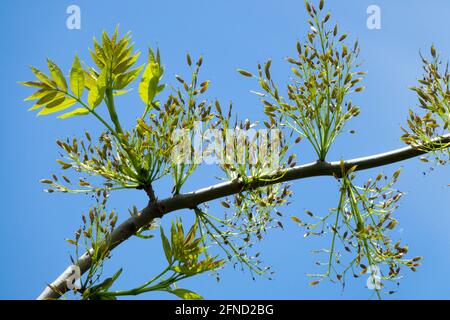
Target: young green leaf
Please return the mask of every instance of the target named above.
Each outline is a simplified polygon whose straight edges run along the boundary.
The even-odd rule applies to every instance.
[[[141,71],[143,67],[144,66],[142,66],[123,74],[121,74],[115,79],[113,89],[120,90],[124,88],[130,84],[131,82],[135,80]]]
[[[89,110],[88,110],[84,108],[78,108],[63,114],[57,117],[60,119],[64,119],[69,118],[75,116],[80,116],[89,114]]]
[[[242,75],[246,77],[254,77],[252,76],[254,75],[249,72],[245,70],[240,69],[236,70]]]
[[[70,107],[76,103],[77,101],[74,99],[70,97],[64,97],[53,100],[49,103],[37,114],[38,116],[51,114],[57,112],[61,111]]]
[[[54,81],[57,85],[62,91],[67,92],[67,83],[63,74],[61,70],[52,60],[48,59],[47,58],[48,67],[52,77]]]
[[[35,100],[42,98],[44,95],[48,93],[48,89],[41,89],[35,92],[31,95],[25,99],[24,100],[24,101],[28,101]]]
[[[38,69],[31,66],[30,67],[32,71],[39,80],[44,84],[51,88],[53,88],[55,87],[55,83],[47,76],[42,72]]]
[[[48,86],[43,83],[35,81],[21,81],[17,83],[28,87],[45,88]]]
[[[45,93],[43,93],[39,99],[28,111],[29,111],[41,108],[42,107],[47,104],[56,99],[59,99],[65,96],[61,93],[56,92],[58,91],[52,90],[46,90]]]
[[[162,76],[164,71],[158,60],[155,56],[152,50],[150,48],[149,53],[149,60],[141,80],[138,91],[141,98],[144,103],[148,105],[152,102],[157,93],[159,93],[159,89],[158,84]]]
[[[98,106],[101,102],[103,99],[105,92],[106,89],[107,75],[109,72],[108,68],[104,68],[98,78],[96,82],[96,85],[92,87],[89,93],[88,98],[88,102],[90,107],[94,108]]]
[[[185,300],[203,300],[203,297],[196,293],[186,289],[178,288],[171,291],[168,291],[175,295]]]
[[[115,96],[119,96],[127,93],[131,90],[117,90],[119,91],[114,91],[113,94]]]

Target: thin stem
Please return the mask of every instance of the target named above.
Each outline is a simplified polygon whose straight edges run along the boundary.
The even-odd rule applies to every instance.
[[[333,226],[334,229],[333,232],[332,242],[330,252],[328,266],[327,274],[329,277],[331,270],[332,265],[332,261],[334,254],[335,243],[337,232],[338,234],[337,226],[339,221],[339,217],[341,212],[343,209],[344,202],[345,196],[344,191],[341,191],[341,193],[339,201],[338,209],[336,213],[336,217],[335,222]]]

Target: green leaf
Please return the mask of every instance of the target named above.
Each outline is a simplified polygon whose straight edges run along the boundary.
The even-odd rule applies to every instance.
[[[77,101],[74,99],[70,97],[64,97],[53,100],[49,103],[37,114],[38,116],[51,114],[57,112],[61,111],[70,107],[76,103]]]
[[[171,291],[170,292],[175,295],[185,300],[203,300],[204,298],[198,294],[192,291],[186,289],[178,288]]]
[[[78,109],[74,109],[74,110],[67,113],[61,114],[63,115],[58,116],[59,119],[66,119],[75,116],[80,116],[89,114],[89,110],[88,110],[85,108],[76,108]]]
[[[176,242],[181,246],[183,245],[184,241],[184,231],[182,221],[181,219],[177,219],[176,224],[177,229],[176,236]]]
[[[96,87],[96,79],[93,75],[93,74],[87,71],[84,71],[84,86],[89,90],[91,90],[95,85]]]
[[[103,49],[98,42],[94,36],[93,42],[94,42],[94,52],[91,51],[91,54],[94,61],[97,65],[98,67],[103,69],[105,67],[106,63],[107,60],[105,55]]]
[[[83,93],[85,84],[84,75],[84,71],[82,67],[79,59],[77,55],[74,59],[74,60],[70,74],[70,86],[71,90],[77,98],[81,97]]]
[[[102,295],[101,293],[106,292],[112,286],[115,281],[120,275],[123,269],[119,269],[112,277],[106,279],[101,283],[90,288],[90,296],[98,299],[99,298],[103,300],[111,300],[110,297]]]
[[[172,250],[168,239],[165,235],[164,231],[162,227],[160,227],[160,231],[163,247],[166,258],[169,264],[172,264],[173,261],[172,256]]]
[[[137,60],[140,55],[140,52],[137,52],[129,58],[126,56],[125,55],[125,59],[121,62],[114,68],[114,72],[115,74],[119,74],[124,72],[133,66],[134,64]],[[132,46],[127,49],[128,51],[126,52],[131,52],[133,48]]]
[[[310,286],[315,286],[321,282],[318,280],[316,280],[309,283]]]
[[[346,174],[349,175],[354,172],[357,168],[357,165],[352,166],[349,170],[348,170]]]
[[[120,275],[121,274],[123,269],[121,268],[110,278],[108,278],[103,282],[102,289],[106,291],[107,290],[110,288]]]
[[[164,71],[163,69],[157,60],[152,50],[150,48],[149,53],[149,61],[146,67],[139,86],[139,94],[143,102],[147,105],[151,103],[158,92],[159,89],[158,84],[162,76]]]
[[[39,80],[43,83],[52,88],[56,87],[55,86],[51,79],[38,69],[33,67],[34,66],[30,66],[30,67],[32,71]]]
[[[113,52],[113,49],[111,41],[108,36],[105,30],[102,33],[102,47],[104,51],[105,54],[108,58],[112,56]]]
[[[47,62],[49,70],[54,81],[57,85],[62,91],[67,92],[67,83],[63,74],[61,70],[52,60],[48,59],[47,58]]]
[[[195,238],[195,234],[196,236],[198,224],[196,223],[194,223],[188,233],[185,240],[185,245],[190,244]]]
[[[141,66],[124,74],[120,74],[116,79],[115,82],[113,89],[119,90],[124,88],[137,78],[137,77],[142,70],[143,66]]]
[[[111,41],[113,45],[117,43],[116,42],[118,35],[118,26],[116,26],[115,30],[111,38]]]
[[[44,88],[45,89],[41,89],[35,92],[31,95],[25,99],[23,100],[26,101],[27,101],[39,99],[43,97],[49,90]]]
[[[30,87],[45,88],[47,87],[47,85],[41,82],[33,81],[25,81],[23,82],[18,82],[19,84]]]
[[[77,242],[74,240],[70,239],[66,239],[66,243],[67,242],[72,245],[77,245]]]
[[[109,74],[108,68],[104,68],[98,78],[97,77],[96,85],[92,87],[89,93],[88,98],[88,103],[90,107],[94,108],[96,107],[102,102],[104,95],[106,87],[107,77],[108,72]]]
[[[37,102],[36,102],[34,106],[29,109],[29,111],[37,109],[49,103],[55,99],[58,99],[64,96],[62,93],[58,93],[57,91],[53,90],[47,90]]]

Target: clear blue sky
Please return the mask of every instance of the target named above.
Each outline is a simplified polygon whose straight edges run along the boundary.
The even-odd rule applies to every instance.
[[[290,69],[283,59],[294,53],[296,39],[302,39],[308,30],[303,0],[193,1],[29,1],[18,0],[1,2],[0,20],[2,44],[0,52],[1,70],[2,113],[0,131],[1,150],[0,298],[35,298],[48,281],[52,280],[68,265],[70,248],[63,239],[71,236],[80,223],[80,213],[89,207],[90,199],[84,195],[44,194],[38,180],[50,176],[56,168],[57,148],[54,142],[58,138],[83,134],[85,128],[96,134],[101,128],[95,120],[87,117],[63,121],[51,116],[37,118],[22,101],[31,91],[18,85],[16,81],[32,79],[28,64],[44,68],[46,56],[54,59],[64,70],[68,70],[76,52],[86,61],[90,61],[87,50],[93,36],[98,36],[103,29],[111,31],[119,22],[121,31],[131,30],[137,48],[159,45],[166,68],[166,80],[173,82],[174,73],[186,74],[185,55],[188,50],[192,56],[204,55],[204,76],[212,81],[210,95],[226,102],[232,100],[241,118],[257,119],[263,117],[258,99],[248,91],[256,87],[254,82],[237,74],[236,68],[254,70],[257,62],[272,58],[274,76],[279,80],[287,79]],[[363,113],[347,127],[357,131],[356,135],[343,134],[331,150],[330,159],[348,158],[381,152],[403,146],[399,139],[408,108],[416,103],[414,94],[407,89],[420,75],[419,49],[426,50],[434,42],[445,57],[450,57],[449,27],[450,3],[444,0],[349,0],[345,1],[329,0],[328,4],[342,29],[348,31],[352,39],[360,38],[364,67],[369,73],[365,83],[367,90],[357,98]],[[405,161],[399,188],[407,193],[398,212],[401,225],[393,235],[409,245],[413,255],[425,255],[423,266],[414,274],[407,272],[395,298],[450,298],[450,255],[449,168],[440,168],[423,176],[428,167],[416,160]],[[371,294],[365,287],[365,279],[350,280],[343,292],[340,286],[325,283],[312,288],[305,274],[318,271],[314,264],[316,258],[308,252],[324,244],[320,241],[302,238],[302,231],[286,218],[286,231],[273,230],[260,246],[266,264],[273,266],[276,273],[272,281],[261,278],[253,281],[249,275],[229,268],[223,271],[220,284],[206,274],[183,285],[209,298],[338,298],[368,298]],[[121,266],[126,269],[116,287],[125,289],[143,282],[160,270],[164,262],[159,240],[141,240],[133,239],[116,249],[104,272],[111,273]],[[299,214],[307,208],[317,213],[324,212],[337,204],[337,184],[331,178],[316,178],[294,182],[295,203],[284,211],[286,215]],[[124,220],[131,205],[143,207],[147,200],[141,192],[120,192],[112,195],[110,206],[118,211]],[[129,126],[142,108],[135,92],[118,100],[120,114]],[[193,176],[182,190],[189,191],[215,183],[216,168],[205,167]],[[382,12],[382,30],[368,30],[366,26],[366,8],[371,4],[380,5]],[[81,30],[68,30],[65,25],[67,7],[71,4],[79,5],[82,12]],[[299,162],[309,162],[315,160],[306,142],[299,151]],[[169,181],[163,181],[156,187],[161,198],[170,194]],[[380,169],[361,173],[361,179],[377,175]],[[164,294],[149,294],[144,298],[170,298]],[[391,174],[400,165],[394,165],[381,169]],[[164,217],[164,226],[177,215]],[[182,211],[179,216],[191,216],[190,211]]]

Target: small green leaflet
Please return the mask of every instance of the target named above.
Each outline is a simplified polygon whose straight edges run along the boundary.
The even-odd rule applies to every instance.
[[[70,87],[74,95],[78,98],[82,96],[84,89],[84,71],[82,67],[79,59],[77,55],[74,59],[74,60],[70,74]]]
[[[41,82],[26,82],[21,84],[41,88],[25,99],[25,101],[34,100],[38,100],[32,107],[28,109],[29,111],[42,108],[38,114],[38,116],[50,114],[64,110],[75,104],[77,100],[71,97],[67,96],[67,83],[60,69],[54,62],[47,58],[48,67],[51,74],[52,80],[46,75],[38,69],[31,67],[32,71]]]
[[[48,92],[47,89],[41,89],[35,92],[31,95],[25,99],[23,100],[25,101],[29,101],[39,99],[41,98]]]
[[[143,67],[144,66],[140,66],[140,67],[126,73],[120,75],[116,77],[113,89],[119,90],[124,88],[137,78]]]
[[[160,231],[163,247],[166,258],[169,264],[171,264],[173,260],[172,259],[172,250],[168,239],[165,235],[164,231],[162,227],[160,227]]]
[[[158,84],[163,74],[163,69],[160,65],[155,56],[152,50],[150,48],[149,53],[149,61],[147,67],[146,67],[139,86],[139,94],[143,102],[147,105],[151,103],[156,95],[160,91],[165,87],[162,86],[158,87]]]
[[[36,96],[32,99],[39,99],[29,110],[29,111],[33,110],[38,109],[49,103],[55,99],[59,99],[63,97],[65,95],[54,90],[50,89],[51,90],[46,90],[41,94],[38,96]]]
[[[104,68],[98,78],[96,82],[96,85],[92,87],[89,93],[88,98],[88,103],[91,108],[95,108],[96,107],[100,104],[103,99],[106,87],[107,77],[109,73],[109,72],[108,68]]]
[[[84,71],[84,86],[89,90],[95,86],[96,84],[96,80],[94,76],[90,72],[86,71]]]
[[[54,100],[49,103],[37,114],[38,116],[51,114],[57,112],[61,111],[70,107],[75,104],[78,101],[70,97],[61,97],[63,98],[58,98]]]
[[[42,88],[48,87],[46,85],[40,82],[34,81],[21,81],[23,82],[19,82],[19,84],[29,87],[33,87]]]
[[[30,67],[32,71],[35,75],[41,82],[49,87],[53,88],[55,87],[55,83],[52,82],[46,75],[36,68],[35,68],[32,66],[30,66]]]
[[[57,117],[60,119],[66,119],[75,116],[80,116],[89,114],[89,110],[88,110],[84,108],[78,108],[66,113],[63,114]]]

